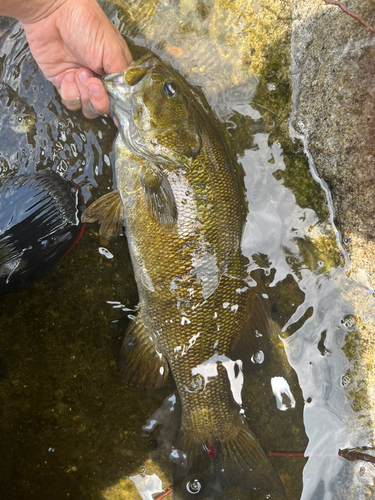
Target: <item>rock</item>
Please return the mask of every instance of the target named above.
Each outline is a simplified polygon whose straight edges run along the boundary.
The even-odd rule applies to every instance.
[[[350,17],[335,6],[328,6],[321,0],[292,0],[291,70],[293,89],[293,115],[303,121],[306,127],[307,145],[318,173],[331,190],[337,225],[343,236],[343,240],[348,249],[353,271],[364,270],[368,277],[371,287],[375,289],[375,197],[373,192],[375,181],[375,150],[372,138],[375,119],[375,82],[373,78],[375,63],[375,36],[356,20]],[[352,7],[365,21],[375,26],[375,4],[367,0]]]

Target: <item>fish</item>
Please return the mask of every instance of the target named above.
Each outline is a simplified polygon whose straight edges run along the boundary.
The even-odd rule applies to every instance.
[[[246,491],[259,490],[284,495],[280,479],[250,428],[243,414],[241,392],[245,375],[254,373],[254,366],[266,357],[269,349],[270,325],[269,312],[262,287],[248,273],[249,262],[241,253],[242,230],[246,213],[238,174],[217,119],[201,91],[188,83],[182,75],[152,53],[148,53],[123,72],[105,76],[103,80],[109,96],[112,111],[118,122],[118,133],[115,143],[115,174],[117,189],[97,200],[86,209],[81,220],[85,222],[100,222],[100,235],[107,239],[120,233],[124,225],[139,295],[139,313],[126,331],[121,350],[121,373],[125,383],[152,388],[161,387],[171,372],[176,384],[181,404],[181,422],[173,457],[176,465],[173,486],[174,500],[224,498],[226,486],[237,486]]]

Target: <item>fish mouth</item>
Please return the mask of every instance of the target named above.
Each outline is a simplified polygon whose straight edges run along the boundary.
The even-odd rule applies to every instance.
[[[121,112],[128,116],[131,112],[131,103],[129,98],[131,94],[131,89],[130,85],[126,81],[124,75],[125,70],[121,72],[109,74],[102,78],[103,83],[106,91],[108,93],[112,111],[116,116]]]
[[[139,72],[138,66],[131,66],[124,71],[107,75],[102,80],[106,91],[109,95],[111,106],[116,115],[116,109],[129,115],[134,105],[132,102],[132,97],[136,94],[140,92],[143,85],[148,77],[151,77],[150,67],[144,68],[141,67]]]
[[[108,90],[109,91],[112,86],[123,86],[126,84],[124,76],[124,71],[115,73],[112,73],[107,75],[102,78],[103,83],[107,91]]]
[[[130,85],[126,82],[124,74],[126,70],[116,73],[109,74],[102,78],[102,81],[106,90],[108,94],[115,96],[120,92],[123,97],[124,97],[130,94]]]
[[[145,77],[150,75],[151,71],[160,60],[157,56],[150,52],[138,60],[131,63],[129,67],[121,72],[114,73],[106,75],[102,80],[105,87],[108,92],[111,93],[114,87],[120,88],[131,93],[136,89],[140,83],[144,81]]]
[[[132,116],[134,111],[137,107],[137,99],[136,94],[141,93],[150,83],[149,81],[152,77],[152,69],[161,61],[153,53],[149,52],[144,56],[131,64],[124,71],[109,74],[102,77],[102,81],[106,91],[108,93],[112,112],[124,129],[132,129],[131,135],[133,139],[139,136],[139,130],[136,134],[136,127],[133,121]]]
[[[132,153],[143,158],[148,159],[149,153],[139,129],[134,122],[133,115],[136,105],[134,96],[141,91],[142,84],[147,75],[151,75],[151,66],[149,63],[145,68],[142,64],[139,68],[139,61],[133,63],[125,70],[121,72],[109,74],[101,78],[109,97],[112,112],[119,124],[119,131],[123,138],[125,144]]]

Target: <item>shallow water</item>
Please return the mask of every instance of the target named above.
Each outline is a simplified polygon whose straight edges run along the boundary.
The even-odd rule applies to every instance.
[[[227,129],[229,145],[243,169],[249,211],[242,241],[243,253],[250,259],[251,269],[264,275],[275,326],[269,363],[249,383],[243,395],[245,413],[265,452],[305,452],[309,460],[299,456],[270,457],[290,499],[373,498],[373,464],[348,461],[338,455],[338,449],[373,446],[372,404],[367,388],[373,367],[364,375],[367,324],[372,322],[373,297],[364,277],[348,277],[348,261],[334,225],[329,193],[314,175],[313,160],[306,151],[303,117],[290,117],[288,11],[286,2],[274,2],[262,10],[256,2],[151,0],[146,2],[104,4],[107,14],[129,39],[135,57],[147,47],[172,63],[191,83],[202,87],[210,104]],[[119,380],[117,362],[121,339],[133,310],[138,300],[125,238],[100,243],[96,226],[88,227],[78,246],[49,274],[23,291],[0,299],[0,497],[8,499],[148,499],[172,483],[173,465],[168,459],[168,445],[162,454],[155,449],[160,430],[172,426],[168,398],[176,390],[172,379],[159,391],[125,387]],[[1,109],[0,178],[51,167],[79,185],[88,204],[113,187],[112,144],[116,130],[110,120],[102,119],[92,122],[63,108],[53,88],[38,71],[17,23],[3,21],[0,25]],[[271,380],[275,377],[284,377],[293,395],[279,402],[272,392]],[[272,496],[231,491],[231,499],[268,498]],[[104,246],[114,258],[108,258],[98,250]],[[150,430],[152,419],[161,424]]]

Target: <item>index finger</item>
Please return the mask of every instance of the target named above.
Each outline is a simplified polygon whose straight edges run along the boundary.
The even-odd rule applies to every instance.
[[[111,43],[105,44],[105,50],[103,56],[103,69],[106,74],[108,74],[120,72],[127,68],[133,61],[132,55],[124,39],[116,27],[112,24],[111,24],[113,31],[114,29],[115,37],[111,38]]]

